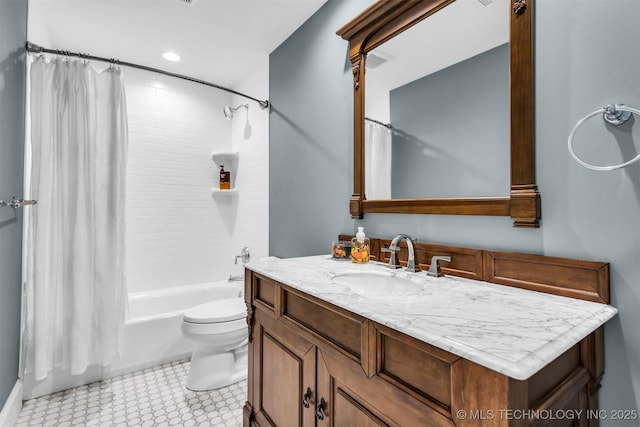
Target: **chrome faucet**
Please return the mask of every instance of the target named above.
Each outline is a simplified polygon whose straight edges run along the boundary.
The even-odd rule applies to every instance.
[[[243,264],[249,262],[250,260],[250,255],[249,248],[247,247],[243,247],[240,254],[235,256],[235,260],[234,264],[238,265],[237,264],[238,259],[240,258]]]
[[[398,245],[401,241],[407,240],[408,256],[406,271],[413,272],[419,271],[415,263],[415,257],[414,244],[416,240],[405,234],[399,234],[392,240],[388,248],[382,248],[381,251],[386,253],[390,253],[390,258],[387,267],[397,269],[402,267],[398,262],[396,254],[400,249]]]
[[[442,261],[449,262],[451,261],[451,257],[447,256],[433,256],[431,260],[430,266],[427,275],[433,277],[441,277],[445,275],[440,271],[440,267],[438,261]]]
[[[230,275],[228,279],[228,282],[243,281],[244,281],[244,274],[240,274],[242,275]]]

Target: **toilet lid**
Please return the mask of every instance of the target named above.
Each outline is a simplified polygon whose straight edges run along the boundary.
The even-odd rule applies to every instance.
[[[193,323],[219,323],[241,319],[246,316],[246,307],[242,298],[232,298],[228,299],[217,300],[195,306],[185,311],[184,316],[185,321]]]

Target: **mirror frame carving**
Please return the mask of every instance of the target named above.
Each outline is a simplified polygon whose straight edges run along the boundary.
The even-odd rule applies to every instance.
[[[510,108],[511,112],[510,141],[510,195],[506,197],[441,198],[409,199],[367,200],[364,193],[364,98],[365,78],[364,67],[366,54],[388,40],[456,0],[379,0],[338,30],[337,34],[349,42],[349,53],[353,73],[354,107],[354,191],[349,204],[351,217],[357,219],[363,218],[364,213],[387,213],[422,214],[508,216],[512,218],[514,227],[539,227],[541,199],[535,181],[534,119],[533,94],[533,0],[511,0],[510,27]]]

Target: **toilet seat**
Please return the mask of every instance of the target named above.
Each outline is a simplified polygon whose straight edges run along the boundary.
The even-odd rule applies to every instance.
[[[209,302],[192,307],[184,312],[184,321],[196,324],[206,324],[230,322],[246,318],[246,307],[242,298],[228,298]]]

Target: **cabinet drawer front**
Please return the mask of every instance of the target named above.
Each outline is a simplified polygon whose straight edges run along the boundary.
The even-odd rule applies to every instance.
[[[379,374],[388,380],[414,392],[423,397],[442,406],[446,411],[450,410],[451,404],[451,375],[452,363],[458,360],[457,356],[392,331],[388,334],[378,331],[379,355],[378,368]]]
[[[254,274],[253,287],[253,291],[254,299],[261,302],[272,309],[275,309],[276,292],[279,287],[278,283],[258,274]]]
[[[283,301],[283,316],[308,329],[359,359],[361,354],[362,328],[363,319],[346,312],[342,313],[319,304],[291,291],[285,290]]]

